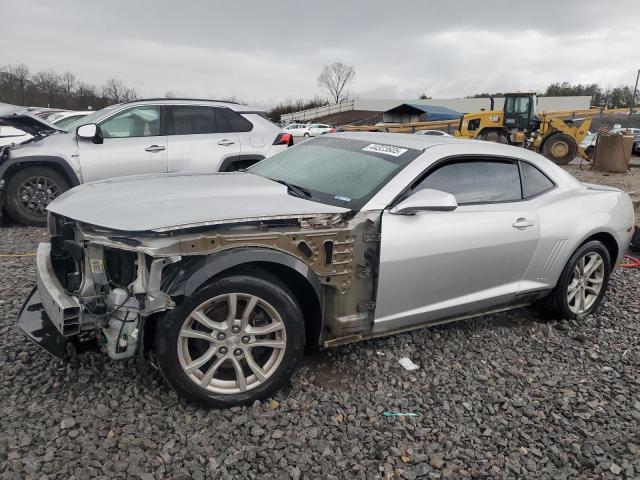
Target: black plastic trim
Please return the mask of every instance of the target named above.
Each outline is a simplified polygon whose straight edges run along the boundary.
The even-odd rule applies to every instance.
[[[247,161],[254,161],[256,163],[266,158],[261,155],[237,155],[233,156],[224,159],[220,166],[218,170],[220,172],[227,172],[229,167],[235,163]]]
[[[38,155],[22,157],[13,159],[9,151],[9,158],[0,165],[0,178],[3,178],[7,170],[12,166],[20,164],[27,164],[34,163],[46,165],[47,164],[54,164],[62,168],[66,177],[69,181],[71,187],[75,187],[81,183],[79,179],[67,161],[60,157],[54,156]]]

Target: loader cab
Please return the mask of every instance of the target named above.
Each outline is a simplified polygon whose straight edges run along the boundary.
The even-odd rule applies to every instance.
[[[528,131],[537,130],[540,124],[537,114],[537,97],[535,93],[514,93],[505,95],[504,104],[504,124],[509,130]]]

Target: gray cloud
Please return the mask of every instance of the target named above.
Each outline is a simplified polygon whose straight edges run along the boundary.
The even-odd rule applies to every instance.
[[[640,34],[635,23],[640,9],[636,1],[620,1],[611,6],[599,1],[542,1],[537,2],[485,1],[480,9],[478,2],[372,1],[351,2],[328,0],[319,3],[289,0],[276,2],[252,1],[113,1],[97,3],[62,0],[57,1],[3,2],[0,42],[4,47],[0,63],[26,63],[33,71],[50,68],[73,71],[83,80],[99,85],[108,77],[117,76],[146,96],[161,95],[168,89],[186,96],[219,97],[234,96],[265,107],[285,98],[309,97],[320,92],[315,80],[323,64],[338,60],[356,65],[357,76],[350,92],[361,97],[415,97],[423,92],[435,97],[461,96],[485,91],[540,90],[553,81],[597,82],[605,86],[632,83],[640,63]]]

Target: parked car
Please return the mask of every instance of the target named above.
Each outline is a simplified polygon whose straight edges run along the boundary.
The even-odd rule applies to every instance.
[[[129,175],[186,171],[207,173],[243,169],[292,145],[291,135],[287,134],[249,107],[229,102],[170,99],[136,101],[114,105],[90,114],[65,127],[70,133],[30,115],[13,115],[0,118],[4,125],[14,126],[34,135],[34,139],[17,147],[3,150],[0,163],[0,206],[5,202],[7,214],[18,223],[30,225],[46,225],[45,207],[56,197],[75,185],[96,180]]]
[[[300,123],[294,123],[286,126],[283,130],[288,133],[295,137],[301,137],[308,133],[308,125]]]
[[[91,111],[69,111],[65,112],[61,112],[49,117],[49,121],[53,124],[63,129],[64,129],[83,117],[92,113]]]
[[[328,133],[335,133],[336,129],[330,125],[322,124],[309,124],[307,131],[303,136],[308,137],[314,137],[322,135]]]
[[[37,253],[37,285],[24,304],[17,324],[30,338],[63,359],[67,341],[102,335],[105,350],[112,359],[129,358],[151,346],[164,377],[184,398],[214,407],[248,404],[271,395],[289,381],[308,343],[328,347],[540,302],[556,319],[581,317],[592,313],[603,300],[611,271],[622,258],[633,233],[634,213],[629,195],[614,188],[583,184],[542,156],[519,147],[438,137],[376,133],[345,133],[315,138],[261,161],[246,172],[127,177],[80,185],[50,203],[49,242],[40,244]]]
[[[451,135],[446,132],[439,130],[428,129],[424,130],[419,130],[414,133],[417,135],[436,136],[452,137],[452,135]]]

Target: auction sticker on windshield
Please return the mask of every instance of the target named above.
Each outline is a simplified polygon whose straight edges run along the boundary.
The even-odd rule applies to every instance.
[[[364,151],[384,154],[396,157],[400,156],[404,153],[408,151],[408,149],[398,147],[389,145],[377,144],[370,144],[361,150]]]

